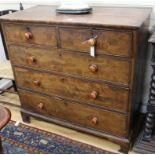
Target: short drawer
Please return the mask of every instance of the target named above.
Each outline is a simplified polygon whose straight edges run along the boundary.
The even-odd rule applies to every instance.
[[[91,81],[87,81],[83,79],[73,78],[64,76],[56,75],[48,73],[25,69],[15,67],[15,73],[17,85],[19,87],[30,89],[38,92],[42,92],[47,94],[52,95],[62,96],[63,98],[67,98],[96,106],[105,107],[109,109],[117,111],[124,112],[124,113],[128,111],[128,97],[129,93],[127,89],[122,88],[114,86],[107,85],[102,83],[96,83]]]
[[[90,50],[89,39],[94,38],[96,38],[96,45],[95,43],[96,50],[96,54],[102,54],[113,55],[117,56],[130,57],[131,56],[132,48],[132,33],[127,31],[128,32],[123,31],[111,30],[95,30],[91,31],[90,29],[72,28],[69,28],[63,27],[59,29],[60,37],[61,47],[65,49],[76,50],[89,53]]]
[[[6,38],[9,42],[20,43],[28,43],[41,45],[56,46],[57,46],[56,37],[56,31],[55,27],[49,26],[34,25],[24,24],[4,24],[4,28],[6,36]]]
[[[41,114],[51,117],[49,116],[63,120],[71,122],[70,123],[82,126],[86,128],[89,128],[105,132],[111,133],[115,135],[122,136],[126,136],[127,134],[127,120],[126,116],[112,112],[107,111],[102,109],[97,109],[87,105],[82,105],[78,103],[62,100],[58,98],[43,96],[25,91],[21,90],[19,90],[20,99],[21,99],[22,106],[25,109]]]
[[[11,45],[13,46],[9,46],[9,51],[11,58],[13,64],[20,66],[26,66],[38,69],[42,69],[60,72],[80,76],[91,78],[98,80],[108,81],[113,82],[119,84],[129,85],[130,75],[129,77],[130,66],[130,62],[128,61],[123,60],[104,56],[98,56],[94,58],[86,54],[76,52],[72,52],[59,50],[54,48],[50,50],[46,49],[33,48],[31,47],[15,46]]]

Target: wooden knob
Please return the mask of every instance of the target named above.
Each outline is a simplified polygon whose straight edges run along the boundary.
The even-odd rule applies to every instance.
[[[30,56],[30,58],[29,56],[27,60],[29,64],[33,64],[36,63],[36,58],[34,56]]]
[[[38,80],[34,80],[33,83],[35,86],[40,86],[40,81]]]
[[[92,99],[96,99],[98,95],[98,92],[96,91],[92,91],[90,95]]]
[[[39,103],[38,106],[38,108],[43,110],[44,108],[44,104],[43,103]]]
[[[28,39],[32,39],[32,35],[33,36],[31,32],[25,32],[24,36],[25,34],[25,39],[30,40]]]
[[[87,41],[90,46],[95,46],[96,42],[96,39],[94,38],[92,38]]]
[[[97,72],[98,70],[98,66],[95,64],[93,64],[89,66],[89,70],[92,72]]]
[[[98,122],[98,118],[97,117],[93,117],[91,121],[92,124],[96,125]]]

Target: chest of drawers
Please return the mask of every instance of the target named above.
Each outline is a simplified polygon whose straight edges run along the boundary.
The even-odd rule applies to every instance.
[[[151,11],[151,8],[123,8],[101,7],[94,7],[92,14],[82,15],[70,15],[58,14],[55,12],[56,6],[37,6],[23,11],[1,17],[1,24],[8,50],[21,102],[23,119],[29,116],[33,116],[75,129],[106,138],[120,144],[122,150],[127,150],[130,145],[131,138],[133,134],[133,128],[136,112],[138,112],[138,106],[141,101],[143,75],[146,55],[148,19]],[[95,57],[90,56],[90,50],[91,46],[95,46]]]

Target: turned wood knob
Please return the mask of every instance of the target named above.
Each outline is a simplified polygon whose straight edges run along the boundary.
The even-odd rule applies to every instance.
[[[96,125],[98,122],[98,118],[97,117],[93,117],[91,121],[92,124]]]
[[[90,95],[92,97],[90,98],[96,99],[98,95],[98,92],[96,91],[92,91]]]
[[[39,103],[38,106],[38,108],[43,110],[44,108],[44,104],[43,103]]]
[[[96,39],[94,38],[92,38],[88,40],[87,43],[91,46],[95,46],[96,42]]]
[[[24,38],[28,40],[33,38],[31,37],[33,36],[31,32],[25,32],[24,36],[26,37]]]
[[[40,86],[40,81],[38,80],[34,80],[33,83],[35,86]]]
[[[93,64],[89,66],[89,70],[92,72],[97,72],[98,70],[98,66],[95,64]]]
[[[30,58],[29,56],[27,60],[29,64],[33,64],[36,63],[36,58],[34,56],[30,56]]]

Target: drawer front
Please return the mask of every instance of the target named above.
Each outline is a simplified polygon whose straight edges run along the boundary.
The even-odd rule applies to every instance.
[[[9,46],[9,51],[11,58],[13,64],[31,67],[38,69],[40,69],[51,70],[65,73],[87,77],[99,80],[104,80],[118,83],[119,84],[123,84],[128,85],[129,83],[129,62],[127,61],[115,59],[113,58],[98,56],[95,58],[93,58],[88,55],[79,53],[69,52],[63,52],[59,50],[55,49],[49,50],[45,49],[33,48],[18,46]]]
[[[55,27],[43,26],[33,25],[25,24],[19,25],[21,24],[6,24],[5,23],[4,28],[6,35],[6,39],[11,42],[20,43],[28,43],[41,45],[56,46],[57,46],[56,37],[56,31]]]
[[[23,107],[34,112],[36,112],[44,115],[51,116],[67,121],[68,121],[74,124],[80,125],[87,128],[91,128],[96,130],[103,131],[114,134],[120,136],[126,136],[127,132],[126,127],[127,129],[126,123],[127,121],[126,116],[119,114],[111,112],[105,110],[97,109],[87,105],[83,105],[73,102],[66,101],[56,98],[52,98],[44,96],[39,96],[41,95],[31,93],[21,90],[19,90],[20,100],[21,98],[22,107]]]
[[[128,57],[131,55],[132,45],[132,33],[129,32],[109,30],[94,30],[91,32],[92,31],[88,29],[74,28],[60,28],[59,31],[60,31],[60,35],[61,47],[65,49],[77,50],[80,51],[89,53],[90,49],[89,41],[88,40],[93,37],[96,37],[96,54],[103,54],[121,56]]]
[[[61,47],[65,49],[76,50],[82,51],[83,52],[87,52],[89,51],[89,47],[91,46],[87,45],[89,44],[83,43],[87,40],[93,37],[92,34],[92,33],[91,29],[86,29],[76,28],[78,29],[72,28],[59,28],[60,40]]]
[[[101,106],[118,111],[125,112],[129,111],[128,110],[128,90],[122,88],[114,87],[103,84],[93,82],[89,81],[86,81],[74,78],[68,77],[63,77],[59,75],[56,75],[47,73],[43,73],[21,68],[15,68],[15,72],[17,84],[20,87],[31,89],[38,92],[43,92],[50,95],[55,95],[62,96],[68,98],[85,103],[91,104],[95,106]]]

